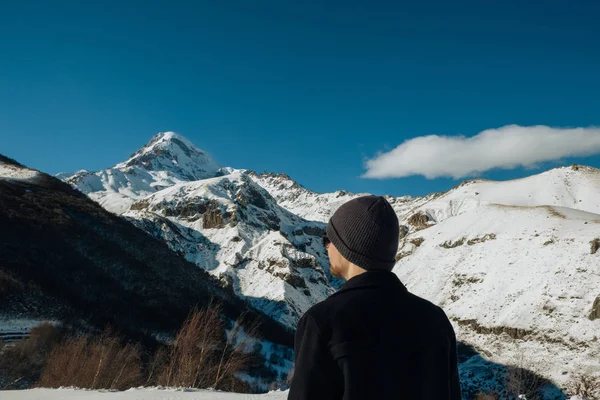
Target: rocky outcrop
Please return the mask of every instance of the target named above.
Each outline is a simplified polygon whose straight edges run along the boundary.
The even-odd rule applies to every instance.
[[[476,237],[467,241],[467,245],[471,246],[472,245],[485,242],[489,240],[495,240],[496,238],[496,234],[492,234],[487,234],[481,237]]]
[[[324,227],[314,226],[304,226],[303,225],[302,230],[306,235],[310,235],[320,237],[322,237],[325,232],[325,228]]]
[[[449,240],[444,242],[439,246],[448,249],[455,248],[461,246],[466,242],[466,238],[464,237],[460,238],[455,241]]]
[[[475,320],[471,319],[460,319],[452,318],[461,326],[468,326],[476,332],[480,334],[492,334],[499,335],[504,333],[514,339],[522,339],[535,333],[531,330],[516,328],[515,327],[501,326],[488,327],[480,324]]]
[[[400,225],[399,230],[399,239],[403,239],[408,235],[409,231],[409,227],[405,225]]]
[[[270,213],[267,213],[259,215],[256,218],[265,225],[271,230],[276,230],[274,231],[280,230],[280,220],[277,216],[277,215]]]
[[[597,253],[597,252],[600,248],[600,238],[596,238],[590,242],[590,250],[592,255]]]
[[[444,242],[439,246],[448,249],[455,248],[464,245],[465,243],[470,246],[481,243],[491,240],[496,240],[496,234],[491,234],[487,234],[481,237],[477,237],[467,240],[467,237],[462,237],[454,241],[450,240]]]
[[[591,313],[590,311],[589,319],[592,320],[600,319],[600,295],[598,295],[595,300],[592,306]]]
[[[215,200],[211,200],[208,204],[205,212],[202,216],[203,220],[203,227],[207,229],[216,228],[223,228],[228,222],[228,218],[231,215],[226,215],[221,209],[219,203]]]
[[[261,209],[267,209],[268,205],[263,195],[251,185],[247,185],[239,189],[236,195],[236,201],[242,206],[246,209],[249,205],[253,205]]]
[[[425,239],[421,237],[417,237],[419,238],[414,238],[410,240],[410,244],[411,243],[417,247],[421,246]]]
[[[427,214],[423,212],[419,212],[417,213],[412,215],[408,220],[408,224],[412,226],[417,230],[421,230],[429,227],[433,221],[433,219]]]

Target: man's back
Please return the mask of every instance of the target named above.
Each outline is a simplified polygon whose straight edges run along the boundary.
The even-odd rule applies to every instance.
[[[296,370],[288,399],[342,399],[346,400],[367,399],[460,399],[456,357],[456,344],[454,332],[446,316],[440,308],[409,293],[394,274],[390,272],[377,271],[364,273],[349,280],[342,289],[325,301],[311,308],[300,321],[296,339]]]
[[[409,293],[392,271],[395,265],[399,241],[399,224],[394,209],[383,196],[362,196],[349,201],[338,208],[329,221],[323,239],[323,245],[327,251],[332,275],[345,279],[347,283],[335,294],[308,310],[299,322],[295,342],[295,370],[288,400],[355,400],[378,399],[441,400],[460,400],[455,335],[447,318],[440,308]]]

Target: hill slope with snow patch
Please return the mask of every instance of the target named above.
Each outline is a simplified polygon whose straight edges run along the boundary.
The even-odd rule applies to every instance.
[[[495,361],[503,363],[516,363],[521,352],[526,348],[528,367],[546,371],[557,381],[561,381],[563,371],[598,372],[600,349],[600,320],[591,321],[588,317],[600,286],[600,256],[591,253],[590,242],[600,235],[600,215],[566,208],[544,206],[534,207],[487,205],[445,220],[429,228],[412,233],[403,240],[401,251],[403,255],[393,270],[407,285],[409,290],[442,306],[457,327],[459,337]]]

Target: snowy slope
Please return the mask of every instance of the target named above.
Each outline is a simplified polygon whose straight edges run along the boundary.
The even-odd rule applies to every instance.
[[[430,215],[434,221],[442,221],[450,217],[469,211],[486,204],[501,204],[517,206],[535,206],[548,205],[572,208],[600,214],[600,170],[583,166],[572,166],[553,169],[540,174],[516,180],[500,182],[478,180],[465,182],[449,192],[440,195],[425,203],[420,209]]]
[[[180,184],[162,190],[132,204],[131,210],[122,214],[143,229],[166,241],[172,249],[219,278],[225,286],[230,286],[236,294],[287,326],[293,327],[304,311],[313,304],[324,299],[333,292],[326,275],[321,266],[326,264],[325,253],[320,238],[324,229],[324,224],[307,221],[280,207],[268,193],[254,182],[243,171],[237,171],[225,176]]]
[[[487,205],[445,220],[435,226],[408,235],[403,241],[405,256],[399,260],[394,271],[411,291],[440,305],[454,321],[460,339],[475,346],[494,361],[504,363],[518,363],[521,352],[526,351],[528,367],[543,371],[559,382],[567,378],[562,372],[599,372],[600,342],[600,320],[591,321],[588,316],[595,298],[600,292],[600,256],[590,254],[590,241],[600,236],[600,215],[567,208]],[[496,333],[484,333],[495,329]]]
[[[19,167],[2,161],[0,159],[0,179],[9,180],[18,180],[31,181],[39,176],[39,172],[31,169]]]

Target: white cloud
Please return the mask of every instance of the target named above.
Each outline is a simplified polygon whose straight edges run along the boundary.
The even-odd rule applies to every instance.
[[[582,128],[554,128],[546,126],[536,126],[524,127],[516,125],[509,125],[496,129],[488,129],[472,137],[431,135],[409,139],[391,151],[379,154],[366,162],[366,172],[362,177],[369,178],[394,178],[421,175],[429,179],[441,177],[463,178],[496,168],[509,169],[520,167],[531,167],[540,162],[553,161],[566,157],[587,156],[600,153],[600,127]]]

